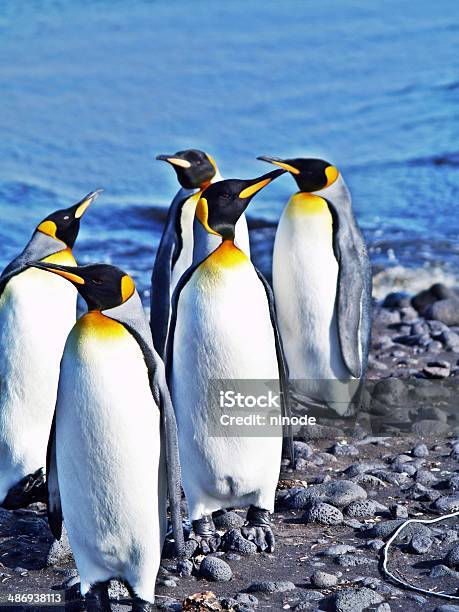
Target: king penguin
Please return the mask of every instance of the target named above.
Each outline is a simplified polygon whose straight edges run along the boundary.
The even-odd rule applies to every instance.
[[[273,257],[273,287],[280,331],[287,361],[291,383],[301,403],[315,403],[320,412],[348,416],[354,414],[359,405],[368,356],[371,322],[371,268],[365,243],[353,213],[350,193],[338,169],[325,160],[304,158],[284,159],[263,156],[258,158],[276,165],[290,172],[299,189],[290,199],[280,218],[275,238]]]
[[[259,550],[274,551],[274,541],[269,514],[274,509],[274,496],[279,474],[282,448],[282,427],[272,427],[264,437],[251,432],[250,428],[229,433],[219,426],[217,408],[209,392],[213,381],[227,381],[236,390],[240,381],[275,381],[284,394],[278,408],[272,408],[274,416],[280,416],[282,408],[288,413],[285,367],[270,289],[245,253],[235,245],[236,223],[254,195],[283,172],[274,171],[252,180],[224,180],[207,187],[197,203],[194,240],[197,247],[201,239],[196,224],[213,240],[213,247],[205,258],[195,262],[181,278],[174,293],[170,332],[168,340],[166,369],[177,419],[183,484],[198,550],[204,553],[217,549],[219,541],[211,515],[218,510],[233,507],[249,507],[243,534],[255,541]],[[261,416],[268,419],[266,409]],[[204,251],[210,249],[207,242]]]
[[[44,494],[44,474],[46,449],[56,398],[60,362],[66,338],[76,319],[76,290],[64,280],[26,266],[29,259],[75,265],[72,249],[78,234],[82,215],[101,190],[89,194],[74,206],[54,212],[39,224],[23,252],[7,266],[0,277],[0,503],[9,508],[19,507],[41,499]]]
[[[175,171],[181,188],[170,205],[165,226],[156,257],[151,280],[151,325],[155,347],[162,358],[167,342],[167,334],[170,317],[170,301],[174,290],[180,278],[192,263],[193,249],[193,222],[196,206],[203,189],[212,183],[223,180],[214,160],[208,153],[195,149],[189,149],[170,155],[158,155],[156,159],[169,163]],[[246,218],[243,213],[238,221],[236,229],[236,244],[250,257],[249,235]]]
[[[48,447],[47,470],[49,523],[56,538],[60,539],[63,516],[81,581],[81,594],[86,597],[89,611],[110,610],[107,587],[110,579],[119,579],[127,585],[133,600],[133,612],[151,610],[166,527],[166,499],[168,490],[177,553],[182,553],[183,537],[180,509],[180,475],[175,417],[166,383],[164,365],[154,349],[150,329],[133,279],[118,268],[109,265],[65,266],[41,262],[29,264],[63,278],[77,289],[88,305],[88,312],[77,321],[67,339],[62,359],[56,406]]]

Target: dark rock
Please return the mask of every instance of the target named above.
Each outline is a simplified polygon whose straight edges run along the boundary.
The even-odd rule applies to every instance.
[[[303,509],[315,502],[321,502],[328,503],[339,508],[344,507],[355,501],[366,500],[367,494],[365,490],[354,482],[346,480],[339,481],[331,481],[323,484],[313,485],[307,488],[300,488],[290,496],[283,499],[283,504],[292,509]]]
[[[361,501],[353,502],[346,508],[345,513],[347,517],[359,519],[371,518],[376,514],[377,510],[377,506],[375,502],[371,500]]]
[[[450,430],[448,424],[433,420],[423,419],[413,424],[412,429],[415,434],[428,437],[437,435],[439,436],[443,436],[448,434]]]
[[[449,363],[445,361],[430,361],[427,365],[422,371],[426,378],[433,379],[441,379],[446,378],[449,376],[451,368]]]
[[[234,602],[233,607],[236,612],[242,612],[247,609],[252,609],[258,607],[258,599],[253,595],[248,593],[240,592],[233,598]]]
[[[230,566],[223,559],[213,556],[207,555],[202,561],[199,570],[200,576],[208,580],[212,581],[225,582],[231,580],[232,576],[232,571]]]
[[[356,446],[349,444],[345,443],[341,443],[337,442],[330,450],[331,453],[337,456],[355,456],[359,455],[359,450]]]
[[[414,534],[411,540],[410,545],[410,552],[417,554],[424,554],[428,552],[433,544],[433,540],[431,538],[424,536],[420,534]]]
[[[456,296],[449,298],[440,300],[434,303],[426,309],[425,314],[426,318],[430,319],[434,319],[442,322],[449,326],[459,325],[459,300]]]
[[[426,347],[432,342],[431,338],[429,334],[409,334],[407,335],[402,335],[394,337],[394,342],[407,346],[415,347],[414,346]]]
[[[199,547],[199,545],[197,541],[193,539],[189,539],[191,540],[186,541],[184,547],[184,557],[189,558],[191,558]]]
[[[259,581],[251,584],[245,591],[249,593],[255,592],[276,593],[290,591],[296,588],[293,582],[289,581]]]
[[[182,576],[191,576],[194,567],[192,562],[188,559],[182,559],[184,560],[179,560],[177,563],[176,569],[177,573],[181,575]]]
[[[257,547],[255,543],[250,541],[246,540],[239,531],[233,528],[222,536],[221,549],[227,552],[233,551],[242,555],[252,555],[257,553]]]
[[[400,379],[394,378],[388,378],[377,382],[375,386],[372,394],[375,399],[380,402],[390,406],[399,405],[403,405],[407,397],[408,392],[406,383]]]
[[[313,586],[320,588],[327,588],[336,585],[338,581],[338,577],[336,575],[324,572],[325,571],[316,570],[312,575],[310,579]]]
[[[334,607],[337,612],[360,612],[372,605],[382,603],[384,599],[380,594],[366,587],[359,588],[345,588],[336,593],[333,598]]]
[[[395,504],[390,507],[390,509],[391,515],[396,519],[403,519],[408,518],[408,508],[405,506],[401,504]]]
[[[438,606],[434,609],[434,612],[459,612],[459,605],[447,604],[443,604]]]
[[[373,564],[373,563],[377,563],[377,559],[362,556],[355,554],[346,554],[336,558],[335,562],[342,567],[354,567]]]
[[[381,538],[385,538],[391,536],[399,526],[405,522],[402,520],[391,520],[387,521],[382,521],[376,524],[366,531],[364,534],[370,537]],[[430,529],[427,526],[420,523],[411,523],[406,526],[398,536],[397,541],[410,540],[413,536],[415,534],[423,535],[427,537],[431,537],[432,533]]]
[[[294,445],[295,457],[296,457],[304,459],[309,459],[313,454],[313,450],[310,445],[304,442],[298,441],[294,441]]]
[[[420,458],[424,458],[428,456],[429,455],[429,451],[427,447],[424,443],[417,443],[413,448],[411,452],[411,454],[415,457]]]
[[[446,565],[454,569],[459,569],[459,544],[456,544],[456,545],[452,547],[448,553],[446,555],[444,560]]]
[[[455,297],[455,292],[441,283],[436,283],[426,290],[421,291],[412,298],[411,303],[414,308],[421,314],[423,315],[429,307],[437,301]]]
[[[334,506],[323,502],[313,502],[306,510],[302,518],[306,523],[316,523],[324,525],[337,525],[342,523],[344,518],[342,512]]]
[[[328,556],[335,557],[352,552],[356,550],[355,546],[342,544],[336,544],[327,548],[320,552],[320,556]]]
[[[456,571],[442,564],[434,566],[430,571],[429,576],[434,578],[447,577],[451,577],[459,580],[459,572]]]
[[[427,470],[422,470],[420,469],[416,471],[415,480],[419,483],[424,485],[425,486],[431,486],[437,482],[437,478],[434,475],[434,474]]]
[[[324,425],[316,424],[312,424],[301,428],[300,433],[300,437],[307,441],[320,440],[332,439],[333,440],[343,436],[344,432],[340,428]]]
[[[441,496],[435,501],[433,505],[434,509],[438,511],[443,514],[459,511],[459,494],[455,494],[450,496]]]
[[[366,544],[368,548],[375,551],[379,551],[380,550],[384,547],[385,543],[383,540],[379,539],[374,539],[372,540],[368,540]]]
[[[399,291],[389,293],[385,298],[382,304],[382,308],[393,309],[398,309],[406,307],[410,305],[411,301],[411,296],[407,292]]]
[[[451,351],[455,351],[459,349],[459,335],[456,333],[448,329],[442,331],[438,336],[438,340],[444,345],[446,349]]]
[[[244,523],[244,519],[235,512],[233,511],[227,511],[219,514],[215,513],[213,516],[213,520],[216,528],[219,530],[226,530],[234,528],[238,528],[242,527]]]

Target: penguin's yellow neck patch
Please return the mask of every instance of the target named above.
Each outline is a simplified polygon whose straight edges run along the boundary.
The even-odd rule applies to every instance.
[[[202,271],[209,270],[213,270],[219,268],[232,268],[246,264],[250,261],[245,254],[238,248],[235,245],[231,240],[224,240],[220,246],[202,263],[200,267]]]
[[[76,266],[77,263],[74,257],[71,249],[68,247],[41,260],[41,261],[45,263],[51,263],[63,265]]]
[[[118,340],[129,335],[129,333],[122,324],[104,315],[99,311],[90,311],[80,318],[76,324],[74,329],[80,337],[87,337],[96,339],[111,340]]]
[[[302,216],[300,217],[309,216],[323,216],[332,225],[332,217],[326,200],[314,194],[303,192],[298,192],[291,197],[287,207],[287,214],[291,217]]]

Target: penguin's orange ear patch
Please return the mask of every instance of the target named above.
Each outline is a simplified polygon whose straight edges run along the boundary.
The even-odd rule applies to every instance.
[[[38,231],[51,237],[56,239],[57,226],[55,222],[48,220],[42,222],[38,225],[37,230]]]
[[[135,290],[135,283],[129,275],[124,275],[121,280],[121,294],[123,303],[127,301],[133,294]]]
[[[214,235],[221,236],[211,228],[208,224],[208,203],[206,198],[201,197],[196,205],[196,209],[195,214],[197,218],[206,230],[209,233]]]
[[[339,176],[339,172],[337,168],[333,166],[329,166],[325,169],[325,173],[327,178],[327,182],[325,186],[325,187],[329,187],[331,185],[336,181]]]

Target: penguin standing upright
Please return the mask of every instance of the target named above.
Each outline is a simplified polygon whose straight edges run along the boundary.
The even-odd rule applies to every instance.
[[[278,321],[292,385],[299,397],[328,408],[340,415],[352,415],[357,407],[367,364],[371,322],[371,268],[365,244],[352,210],[350,193],[339,171],[328,162],[318,159],[282,159],[264,156],[259,158],[289,171],[300,189],[290,199],[280,219],[275,238],[273,258],[273,285]]]
[[[269,513],[273,511],[275,491],[279,473],[282,447],[282,427],[273,428],[268,437],[258,437],[248,431],[226,436],[224,430],[211,426],[217,412],[208,395],[211,380],[234,381],[235,386],[242,380],[280,381],[282,390],[286,381],[282,352],[277,329],[270,290],[245,253],[235,245],[235,229],[237,221],[255,194],[283,172],[275,171],[252,180],[224,180],[209,186],[198,201],[196,215],[199,225],[214,240],[213,249],[204,260],[198,261],[183,275],[175,290],[167,352],[167,374],[177,420],[183,483],[194,533],[202,551],[215,550],[219,542],[211,516],[213,512],[224,508],[249,506],[244,534],[256,542],[260,550],[274,550],[274,538],[270,526]],[[200,242],[200,235],[195,232],[194,240]],[[280,405],[273,413],[281,413]]]
[[[89,194],[74,206],[54,212],[40,223],[22,253],[7,266],[0,277],[0,502],[9,508],[19,507],[40,499],[44,493],[44,481],[42,469],[45,465],[46,449],[56,398],[60,362],[66,338],[76,319],[76,290],[64,280],[26,266],[28,261],[35,260],[72,265],[76,263],[71,251],[78,234],[82,215],[101,190]]]
[[[170,303],[173,292],[180,278],[192,263],[193,253],[193,222],[196,206],[203,189],[212,183],[222,180],[215,162],[211,156],[200,150],[189,149],[170,155],[158,155],[156,159],[168,162],[174,169],[181,187],[170,206],[165,226],[156,257],[151,280],[151,325],[155,347],[162,358],[165,349],[170,316]],[[248,230],[245,215],[241,215],[236,227],[236,244],[250,257],[250,251]]]
[[[154,600],[155,580],[159,566],[166,525],[166,495],[169,487],[172,519],[177,551],[181,552],[183,537],[180,509],[180,476],[175,418],[166,383],[164,366],[153,347],[151,332],[133,280],[119,268],[103,264],[76,267],[42,263],[30,264],[64,278],[76,287],[87,303],[88,312],[78,320],[68,337],[62,358],[56,407],[48,448],[48,503],[49,523],[56,538],[60,538],[63,515],[81,581],[81,594],[87,597],[88,610],[110,610],[107,587],[109,580],[116,578],[125,582],[133,598],[133,611],[149,610]]]

